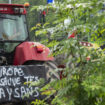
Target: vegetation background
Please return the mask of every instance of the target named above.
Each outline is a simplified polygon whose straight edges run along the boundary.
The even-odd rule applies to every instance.
[[[57,93],[53,101],[52,100],[52,105],[104,105],[105,103],[105,85],[104,81],[105,71],[105,61],[104,48],[103,50],[99,47],[92,47],[89,51],[89,48],[80,45],[81,40],[82,41],[86,41],[91,42],[97,44],[100,46],[104,44],[105,40],[105,20],[104,15],[105,17],[105,11],[104,0],[87,0],[89,1],[83,0],[67,0],[61,1],[57,1],[53,4],[48,5],[44,6],[34,6],[31,10],[31,11],[38,10],[40,11],[40,9],[44,10],[49,9],[50,13],[50,19],[41,27],[36,27],[38,26],[33,27],[33,30],[38,28],[39,30],[36,31],[36,35],[39,36],[44,36],[45,39],[47,34],[51,35],[50,36],[50,40],[48,37],[47,44],[45,43],[48,47],[51,47],[54,55],[60,55],[64,57],[64,60],[59,63],[65,64],[66,68],[63,69],[63,74],[64,78],[63,78],[59,82],[59,80],[52,82],[46,86],[46,90],[54,88],[57,92]],[[67,39],[68,35],[73,34],[71,33],[75,32],[75,38],[73,38]],[[59,68],[57,72],[58,72],[62,71]],[[87,60],[87,57],[90,57],[90,60]],[[42,41],[43,43],[43,38]]]

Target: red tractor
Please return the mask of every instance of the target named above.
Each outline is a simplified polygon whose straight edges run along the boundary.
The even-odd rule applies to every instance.
[[[36,98],[42,98],[39,91],[38,90],[39,87],[35,86],[29,87],[29,85],[24,85],[25,82],[34,82],[39,81],[40,78],[44,78],[47,83],[49,79],[54,78],[59,78],[59,76],[53,72],[53,69],[57,67],[49,61],[53,61],[55,59],[51,56],[49,56],[50,52],[49,48],[37,42],[31,42],[29,37],[28,28],[27,30],[26,11],[24,5],[10,4],[0,4],[0,103],[11,102],[17,102],[23,101],[32,100]],[[21,98],[26,94],[28,94],[29,92],[29,97],[27,98]],[[49,72],[52,72],[52,78],[49,74]],[[49,69],[47,68],[46,67],[46,66],[50,68]]]

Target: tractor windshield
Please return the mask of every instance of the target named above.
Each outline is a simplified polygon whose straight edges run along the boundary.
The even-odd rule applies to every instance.
[[[3,40],[11,40],[18,41],[22,41],[26,40],[27,36],[28,37],[26,24],[26,20],[24,15],[12,15],[4,14],[0,14],[0,39]]]
[[[14,15],[4,14],[0,14],[0,49],[4,49],[6,53],[14,51],[15,47],[19,44],[24,41],[28,38],[28,34],[27,30],[28,32],[27,28],[25,15]]]

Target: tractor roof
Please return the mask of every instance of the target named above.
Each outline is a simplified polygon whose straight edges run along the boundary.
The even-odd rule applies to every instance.
[[[11,7],[24,7],[24,5],[18,4],[0,4],[0,6],[4,6]]]
[[[26,14],[26,8],[25,10],[24,5],[18,4],[0,4],[0,14]]]

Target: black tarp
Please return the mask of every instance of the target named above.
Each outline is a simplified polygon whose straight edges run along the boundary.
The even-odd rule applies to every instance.
[[[0,66],[0,103],[5,102],[16,102],[28,100],[32,100],[36,98],[38,98],[38,99],[42,97],[40,94],[39,89],[39,87],[38,86],[34,86],[28,87],[30,86],[26,84],[29,83],[31,81],[37,82],[38,81],[42,78],[44,78],[46,81],[46,74],[45,67],[43,66],[29,65],[31,66],[24,65],[22,66]],[[24,97],[24,98],[22,97],[26,95],[26,94],[30,96],[28,97]]]

